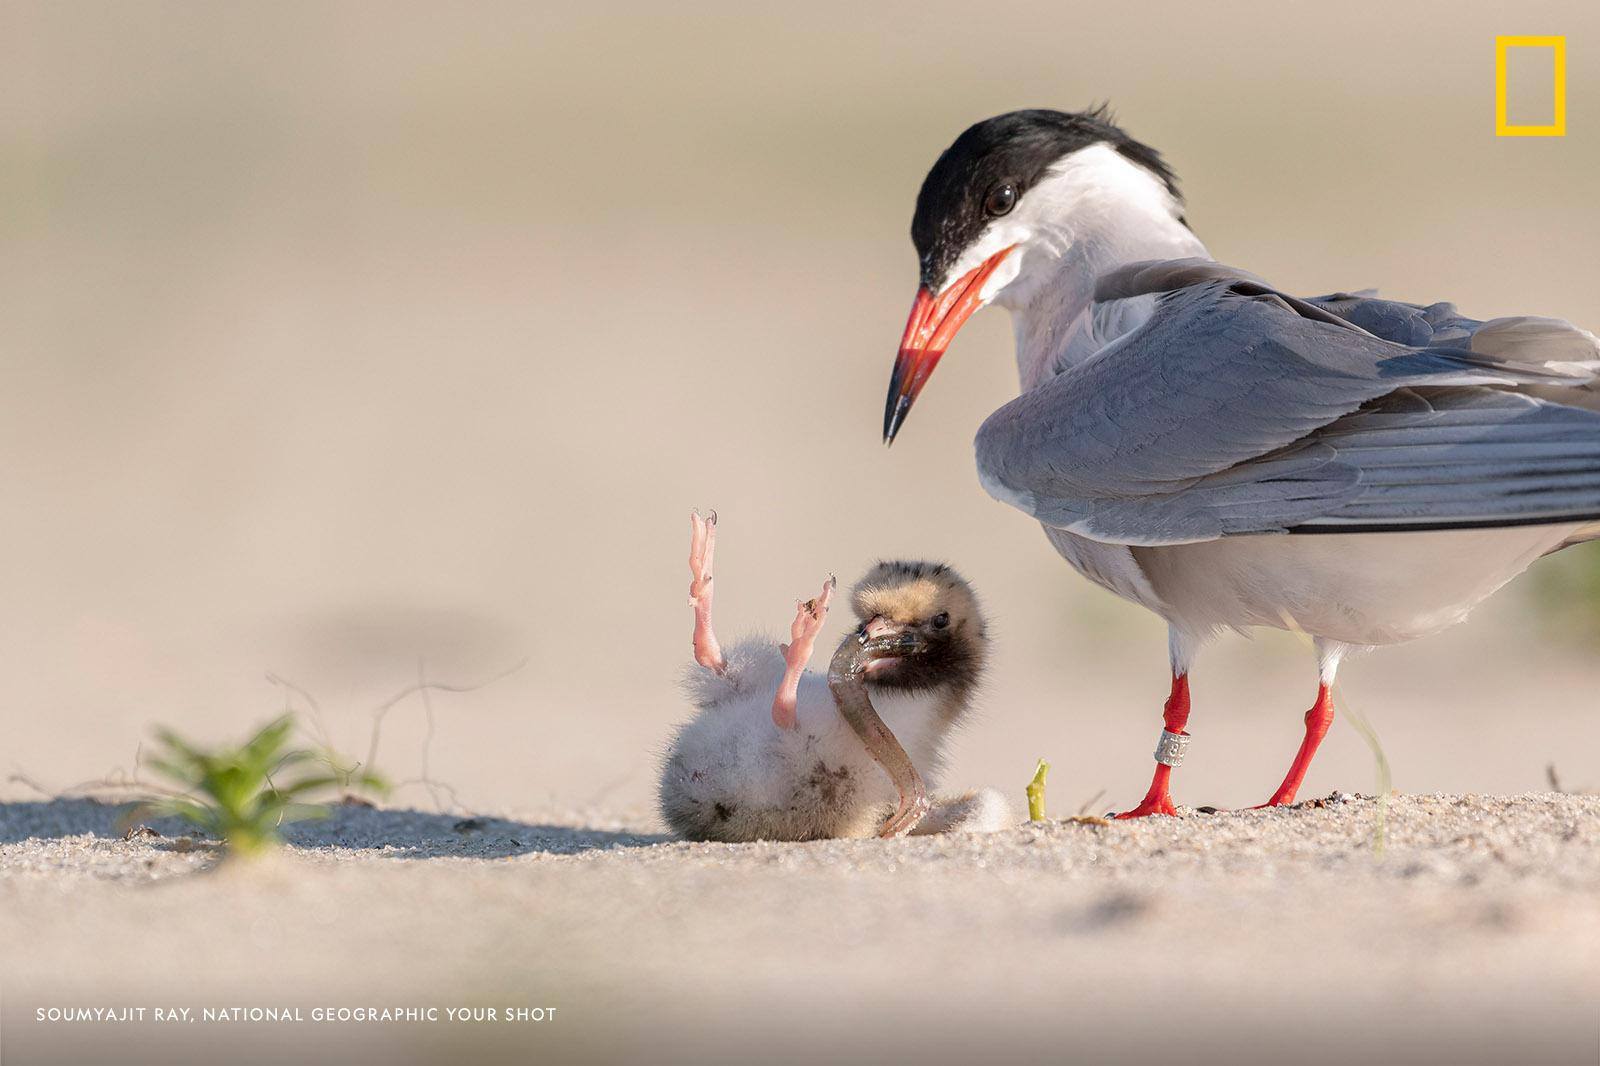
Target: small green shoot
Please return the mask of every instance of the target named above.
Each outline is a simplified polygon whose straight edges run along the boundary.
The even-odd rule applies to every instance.
[[[1386,846],[1386,812],[1393,787],[1390,766],[1372,723],[1348,700],[1341,687],[1334,688],[1335,696],[1345,713],[1345,717],[1361,736],[1371,750],[1375,763],[1377,806],[1377,818],[1373,841],[1374,852],[1380,857],[1384,854]]]
[[[162,748],[146,765],[178,787],[175,791],[139,804],[127,815],[126,820],[176,816],[224,843],[231,856],[256,856],[281,841],[280,827],[293,822],[327,817],[327,807],[310,799],[316,794],[353,787],[382,793],[387,786],[378,775],[339,765],[330,753],[290,747],[295,724],[291,715],[284,715],[267,724],[242,746],[202,750],[166,728],[156,732]]]
[[[1047,821],[1045,798],[1047,776],[1051,765],[1042,758],[1038,762],[1035,773],[1031,781],[1026,787],[1029,817],[1030,821]]]

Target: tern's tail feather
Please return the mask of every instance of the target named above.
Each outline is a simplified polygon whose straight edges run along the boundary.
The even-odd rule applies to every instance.
[[[1568,547],[1595,540],[1600,540],[1600,522],[1594,522],[1577,528],[1563,541],[1544,554],[1550,554]]]
[[[1519,316],[1493,319],[1483,323],[1471,336],[1471,351],[1500,361],[1534,367],[1580,379],[1593,380],[1600,371],[1600,338],[1564,320],[1530,316]]]

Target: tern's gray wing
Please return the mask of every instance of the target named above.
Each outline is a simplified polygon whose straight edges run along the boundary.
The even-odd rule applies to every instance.
[[[1535,365],[1566,361],[1575,362],[1592,361],[1596,356],[1597,337],[1561,319],[1535,316],[1518,316],[1479,321],[1460,314],[1452,303],[1445,302],[1423,305],[1381,299],[1370,293],[1338,293],[1305,301],[1383,339],[1414,347],[1442,346],[1467,348],[1477,354],[1504,361]]]
[[[1454,345],[1412,346],[1387,340],[1323,307],[1288,296],[1218,264],[1180,261],[1127,267],[1103,280],[1096,294],[1102,300],[1161,293],[1147,323],[994,413],[976,440],[980,475],[990,493],[1053,526],[1116,544],[1172,544],[1245,534],[1338,526],[1342,530],[1548,521],[1600,516],[1600,415],[1508,392],[1520,387],[1576,385],[1593,379],[1600,353],[1591,347],[1586,360],[1558,361],[1511,358]]]
[[[1464,348],[1494,360],[1538,366],[1554,362],[1593,362],[1600,353],[1600,338],[1563,320],[1536,316],[1512,316],[1483,321],[1465,317],[1449,301],[1423,305],[1378,298],[1372,290],[1300,299],[1274,289],[1255,275],[1215,261],[1191,258],[1130,263],[1098,279],[1095,296],[1100,304],[1139,295],[1167,293],[1209,281],[1229,281],[1234,292],[1245,295],[1273,295],[1303,316],[1315,320],[1347,324],[1384,340],[1416,348],[1437,347]]]

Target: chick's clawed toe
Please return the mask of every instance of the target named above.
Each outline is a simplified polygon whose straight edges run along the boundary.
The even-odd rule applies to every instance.
[[[790,642],[779,647],[787,666],[772,705],[772,720],[779,728],[790,729],[795,727],[798,702],[798,686],[813,653],[815,641],[824,626],[837,581],[831,574],[816,598],[797,603],[796,615],[791,625]]]

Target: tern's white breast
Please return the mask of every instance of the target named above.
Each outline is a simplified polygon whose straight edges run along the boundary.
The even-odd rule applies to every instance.
[[[1245,536],[1193,544],[1131,549],[1133,556],[1163,603],[1170,619],[1198,632],[1215,626],[1299,628],[1313,635],[1358,645],[1390,644],[1425,636],[1462,620],[1473,607],[1528,567],[1534,560],[1568,540],[1581,527],[1566,524],[1493,529],[1390,533]]]

